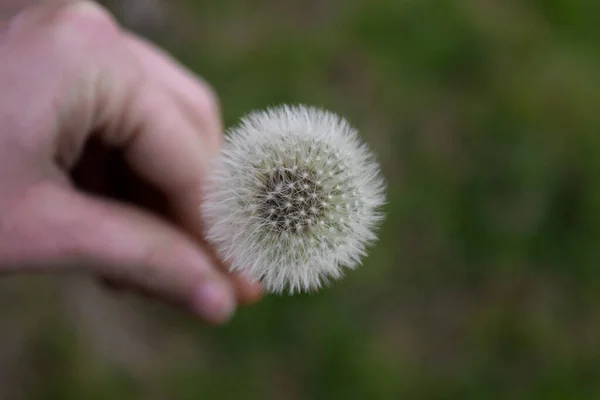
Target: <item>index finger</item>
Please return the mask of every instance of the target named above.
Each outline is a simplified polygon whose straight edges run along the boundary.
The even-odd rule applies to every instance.
[[[127,39],[129,47],[140,62],[150,80],[154,83],[156,91],[160,88],[170,99],[170,105],[164,105],[165,109],[175,106],[173,113],[179,115],[179,129],[172,123],[160,129],[165,113],[160,117],[161,121],[148,121],[144,132],[146,144],[129,147],[129,161],[138,166],[142,175],[166,194],[170,200],[181,225],[202,241],[204,236],[199,206],[202,200],[202,187],[208,170],[209,160],[219,153],[223,137],[217,97],[209,86],[175,61],[167,54],[142,39],[129,35]],[[233,279],[239,300],[244,303],[252,303],[262,295],[261,285],[249,281],[244,277],[233,275]],[[164,180],[157,180],[163,175],[149,164],[150,159],[175,160],[164,168]],[[192,142],[194,137],[198,138],[202,146],[201,150],[185,145],[184,141],[173,144],[171,139],[186,134],[186,141]],[[185,163],[188,158],[193,165],[196,158],[196,166],[177,168],[177,163]],[[161,116],[150,110],[146,110],[144,114]],[[207,245],[207,250],[211,251],[216,260],[215,252]]]

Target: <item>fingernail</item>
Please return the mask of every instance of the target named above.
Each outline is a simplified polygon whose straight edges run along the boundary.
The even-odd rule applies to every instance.
[[[195,311],[202,317],[210,322],[217,323],[223,323],[230,319],[235,310],[236,306],[234,300],[232,290],[223,284],[215,281],[202,283],[195,293],[194,305]]]

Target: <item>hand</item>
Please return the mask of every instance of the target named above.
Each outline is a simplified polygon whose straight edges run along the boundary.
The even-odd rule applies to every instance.
[[[76,269],[100,276],[119,286],[129,287],[188,307],[209,322],[222,323],[231,315],[237,304],[255,302],[261,295],[261,286],[229,273],[203,241],[199,206],[210,157],[218,153],[222,138],[217,101],[208,87],[158,49],[122,29],[104,9],[90,1],[62,1],[33,6],[22,11],[0,30],[0,270],[9,272]]]

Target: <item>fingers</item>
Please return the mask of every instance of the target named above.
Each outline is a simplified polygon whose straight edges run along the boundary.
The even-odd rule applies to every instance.
[[[101,7],[93,2],[64,0],[53,4],[49,3],[25,11],[13,21],[8,35],[21,45],[11,48],[11,62],[14,66],[9,82],[22,92],[37,94],[11,100],[15,107],[28,110],[31,115],[19,121],[19,131],[30,132],[25,144],[45,142],[63,167],[71,167],[77,160],[92,131],[104,144],[120,148],[128,164],[140,177],[166,195],[181,225],[197,239],[193,244],[185,235],[175,243],[187,243],[181,257],[191,260],[191,248],[203,256],[203,271],[217,263],[211,261],[210,252],[196,249],[202,239],[202,225],[199,209],[202,198],[202,189],[211,157],[218,153],[222,135],[217,100],[209,88],[165,54],[148,43],[122,31]],[[154,226],[147,234],[171,229],[171,238],[182,234],[153,219],[134,210],[115,209],[115,205],[88,198],[79,197],[69,200],[81,206],[80,215],[88,206],[92,215],[107,213],[113,220],[111,234],[118,239],[134,233],[133,226]],[[253,302],[260,296],[260,286],[235,276],[233,290],[242,301]],[[160,293],[166,293],[168,288],[179,287],[174,292],[179,294],[190,291],[173,282],[185,274],[169,277],[157,266],[156,275],[166,279],[167,287],[161,288],[156,276],[145,284]],[[132,267],[132,281],[139,282],[147,276],[135,275],[142,269]],[[52,133],[29,127],[34,122],[42,122],[35,126],[51,127]],[[29,101],[33,96],[52,108],[36,106]],[[23,79],[18,74],[26,70],[36,79]],[[79,254],[102,256],[101,246],[93,252]],[[173,251],[166,251],[163,244],[159,253],[176,257]],[[135,230],[141,244],[151,239],[142,240],[141,230]],[[28,70],[18,66],[20,58],[28,65]],[[34,157],[39,160],[44,152],[40,150]],[[94,246],[84,246],[77,250],[88,249],[94,250]],[[152,255],[162,261],[165,256]],[[32,138],[39,133],[43,138]],[[58,120],[49,121],[49,115]],[[167,239],[169,249],[173,242]],[[116,223],[123,217],[122,225]],[[190,284],[186,279],[181,284]]]
[[[20,46],[19,58],[23,58],[36,77],[34,88],[27,81],[16,76],[10,77],[12,82],[18,82],[20,92],[30,92],[53,106],[52,114],[59,121],[44,121],[43,127],[54,127],[55,135],[40,135],[47,144],[43,151],[53,151],[51,137],[56,143],[57,158],[63,166],[72,167],[93,131],[106,145],[122,149],[129,164],[136,173],[167,196],[188,229],[192,228],[198,238],[201,224],[198,207],[202,198],[202,184],[208,171],[209,159],[218,152],[222,134],[216,101],[212,92],[174,62],[150,46],[121,32],[99,5],[86,1],[75,1],[59,7],[49,4],[26,10],[15,22],[15,42],[27,42],[27,46]],[[22,99],[18,106],[39,111]],[[25,36],[30,29],[38,34],[24,39],[17,32]],[[22,69],[15,66],[12,73],[17,76]],[[26,120],[49,118],[36,115]],[[39,110],[40,114],[48,111],[46,107]]]
[[[202,200],[202,188],[212,158],[219,153],[222,137],[222,133],[217,103],[215,97],[205,84],[193,79],[189,73],[166,56],[142,40],[129,36],[127,40],[129,47],[138,60],[148,79],[146,83],[147,92],[138,103],[140,107],[136,109],[144,126],[140,127],[137,142],[132,142],[127,150],[134,168],[139,165],[140,172],[149,171],[143,161],[153,154],[153,158],[171,158],[164,152],[170,142],[172,151],[178,155],[176,162],[170,163],[168,168],[163,169],[165,179],[160,179],[157,174],[151,173],[146,176],[172,200],[176,212],[182,223],[197,237],[202,237],[202,222],[200,218],[199,205]],[[165,115],[176,115],[180,125],[175,127],[165,120]],[[177,164],[187,162],[188,166],[176,170]],[[152,103],[151,97],[153,93],[162,96]],[[147,142],[147,146],[138,146],[141,142]],[[166,122],[171,127],[162,127]]]
[[[192,123],[199,128],[198,134],[212,154],[217,154],[220,149],[223,137],[222,132],[223,128],[221,123],[218,99],[209,85],[177,62],[168,54],[143,38],[127,33],[125,39],[129,48],[139,61],[142,67],[146,70],[147,76],[153,80],[167,92],[172,94],[172,99]]]
[[[137,58],[146,75],[151,80],[166,93],[170,94],[170,104],[160,108],[174,107],[191,130],[177,129],[181,135],[189,131],[191,137],[197,136],[203,147],[204,156],[199,160],[200,164],[189,181],[191,190],[177,190],[158,182],[154,182],[162,188],[173,201],[176,215],[179,219],[180,224],[197,238],[203,238],[202,224],[199,211],[199,205],[202,200],[202,187],[210,158],[218,154],[222,141],[222,128],[219,116],[219,109],[216,98],[207,84],[199,80],[159,49],[142,39],[128,34],[127,39],[128,45],[132,52]],[[249,281],[242,276],[236,275],[233,280],[239,300],[243,303],[252,303],[258,300],[262,293],[262,285]],[[142,114],[153,114],[146,111]],[[166,136],[163,140],[169,140]]]
[[[199,209],[202,199],[202,188],[208,169],[208,162],[213,152],[202,142],[203,127],[193,124],[171,98],[166,96],[157,97],[157,93],[164,93],[157,89],[156,91],[149,82],[146,93],[141,95],[136,104],[137,110],[143,117],[138,133],[124,146],[125,158],[138,175],[165,194],[169,200],[179,224],[201,241],[203,236],[201,215]],[[254,302],[260,295],[260,285],[251,283],[241,277],[236,277],[235,282],[236,292],[242,302]]]
[[[238,304],[245,305],[250,305],[256,303],[262,296],[262,285],[248,281],[246,278],[237,274],[232,274],[230,279]],[[101,277],[99,280],[99,284],[105,288],[113,292],[133,291],[133,292],[146,297],[151,297],[155,298],[156,294],[147,289],[120,281],[113,278]]]
[[[185,306],[211,323],[222,323],[228,320],[236,306],[234,289],[228,279],[214,267],[207,254],[183,233],[139,210],[83,195],[62,187],[51,185],[30,191],[17,209],[10,238],[13,243],[3,243],[9,248],[18,247],[20,242],[29,244],[32,256],[29,260],[20,257],[19,264],[41,265],[43,269],[51,267],[44,260],[58,260],[61,266],[77,264],[84,265],[93,273],[138,288],[142,292]]]

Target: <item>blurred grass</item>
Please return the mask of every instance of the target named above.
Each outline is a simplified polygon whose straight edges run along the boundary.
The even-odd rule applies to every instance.
[[[187,1],[173,2],[170,27],[155,40],[213,85],[220,95],[225,123],[230,126],[249,110],[286,102],[320,105],[350,117],[381,160],[389,185],[389,203],[381,238],[362,267],[319,295],[266,298],[261,304],[243,311],[224,328],[208,328],[166,310],[158,310],[165,339],[184,343],[180,358],[156,348],[153,359],[163,367],[138,376],[111,364],[91,367],[85,346],[78,346],[71,330],[57,322],[35,340],[42,358],[31,399],[345,399],[600,399],[600,251],[596,250],[600,235],[600,46],[600,3],[593,0],[468,0],[464,1],[406,0],[317,0]]]

